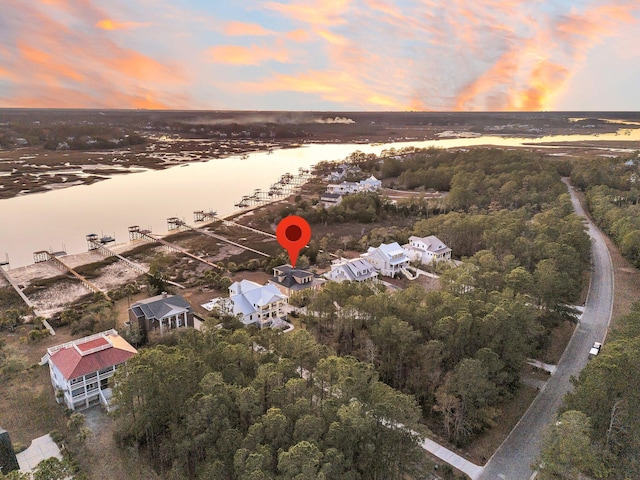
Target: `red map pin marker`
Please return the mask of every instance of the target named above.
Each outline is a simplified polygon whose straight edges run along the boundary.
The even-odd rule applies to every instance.
[[[306,220],[299,216],[291,215],[281,220],[276,229],[276,237],[280,245],[288,251],[292,267],[295,267],[300,250],[307,245],[311,237],[311,229]]]

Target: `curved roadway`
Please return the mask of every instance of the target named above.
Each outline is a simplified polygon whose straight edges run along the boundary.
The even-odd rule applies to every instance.
[[[534,472],[530,467],[535,461],[540,451],[541,441],[545,427],[553,421],[564,396],[572,388],[571,377],[577,377],[588,361],[588,353],[593,343],[597,341],[602,342],[606,335],[611,316],[613,304],[614,280],[612,263],[603,235],[587,217],[572,187],[563,179],[568,186],[574,208],[577,214],[584,217],[592,243],[592,276],[584,312],[572,337],[558,364],[555,372],[549,379],[524,415],[507,438],[487,463],[478,479],[485,480],[528,480],[534,477]]]

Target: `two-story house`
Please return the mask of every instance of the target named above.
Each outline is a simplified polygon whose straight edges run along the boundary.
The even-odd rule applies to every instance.
[[[451,249],[439,239],[435,236],[431,235],[431,236],[424,237],[410,236],[408,244],[403,245],[406,255],[413,261],[418,261],[423,264],[427,264],[445,260],[451,260]]]
[[[389,244],[382,244],[378,247],[369,247],[368,251],[361,256],[374,266],[381,275],[391,277],[395,277],[400,273],[401,269],[407,265],[410,260],[406,255],[404,249],[396,242]]]
[[[299,268],[293,268],[289,263],[275,268],[273,277],[269,278],[268,283],[276,286],[282,294],[289,296],[295,292],[306,289],[318,290],[327,281],[317,276],[313,273]]]
[[[71,410],[88,408],[93,405],[102,404],[109,408],[109,401],[111,397],[112,377],[118,367],[122,365],[130,358],[137,353],[136,349],[120,336],[114,329],[48,348],[42,363],[48,362],[50,370],[51,381],[56,393],[56,399],[58,403],[63,403]]]
[[[382,184],[381,180],[377,179],[375,176],[371,175],[370,177],[366,179],[359,182],[359,191],[373,191],[377,190],[381,188]]]
[[[280,292],[278,288],[273,284],[261,285],[251,281],[242,279],[242,281],[233,283],[229,288],[229,300],[231,303],[231,311],[235,315],[246,325],[256,324],[260,328],[268,327],[277,319],[282,319],[286,317],[285,308],[288,302],[288,297]]]
[[[347,281],[361,282],[371,280],[377,280],[378,274],[373,265],[363,258],[350,259],[340,258],[332,262],[331,269],[323,275],[329,280],[338,282]]]
[[[344,181],[339,184],[329,184],[327,187],[326,192],[329,193],[344,195],[344,194],[355,193],[360,190],[359,183],[355,182],[348,182]]]
[[[153,332],[158,332],[162,335],[169,330],[184,327],[194,327],[194,313],[192,308],[188,302],[180,295],[168,295],[162,292],[162,294],[136,302],[129,309],[128,313],[130,322],[138,324],[141,332],[144,332],[145,336]]]

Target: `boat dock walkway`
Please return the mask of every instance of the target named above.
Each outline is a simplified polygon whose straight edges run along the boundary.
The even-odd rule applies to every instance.
[[[121,261],[128,267],[137,272],[143,274],[148,274],[149,269],[130,260],[114,252],[107,247],[97,239],[97,235],[91,234],[86,236],[89,251],[97,251],[106,257],[115,256]]]
[[[191,226],[176,217],[172,217],[167,219],[168,230],[173,230],[181,228],[185,228],[201,234],[206,235],[229,244],[260,255],[268,258],[272,257],[269,254],[238,243],[230,240],[220,235],[216,234],[204,229]],[[266,232],[257,231],[263,234]]]
[[[128,267],[141,274],[150,275],[149,268],[134,262],[111,250],[103,244],[91,233],[87,238],[88,247],[89,251],[96,251],[106,257],[115,256]],[[184,285],[165,279],[166,283],[176,286],[182,289],[186,288]]]
[[[0,265],[0,270],[7,281],[14,289],[22,299],[27,306],[32,311],[35,316],[39,316],[36,310],[35,306],[19,287],[11,277],[7,271],[5,271]],[[48,330],[51,335],[56,335],[55,331],[47,321],[43,320],[42,322],[44,327]]]
[[[185,249],[177,245],[167,241],[153,234],[147,230],[142,230],[137,226],[133,226],[129,227],[130,240],[142,238],[162,245],[171,250],[175,251],[191,258],[212,267],[221,270],[220,266],[205,259],[197,256],[189,252]]]
[[[38,252],[34,252],[34,258],[37,264],[45,261],[49,261],[62,271],[70,273],[83,283],[89,290],[95,293],[101,293],[107,297],[107,292],[103,290],[81,275],[77,273],[74,269],[67,265],[55,255],[47,251],[40,251]]]
[[[29,308],[34,309],[35,307],[33,303],[29,299],[11,277],[8,272],[3,269],[5,268],[0,267],[0,271],[9,284],[10,284],[22,299]]]
[[[274,234],[260,230],[229,220],[222,218],[216,217],[216,219],[221,221],[223,224],[242,228],[250,231],[256,233],[267,236],[274,239],[278,238]]]

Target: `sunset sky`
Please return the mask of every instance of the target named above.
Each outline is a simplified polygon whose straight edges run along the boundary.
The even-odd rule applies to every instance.
[[[45,107],[285,110],[640,110],[640,0],[631,0],[199,0],[2,0],[0,15],[0,107]]]

